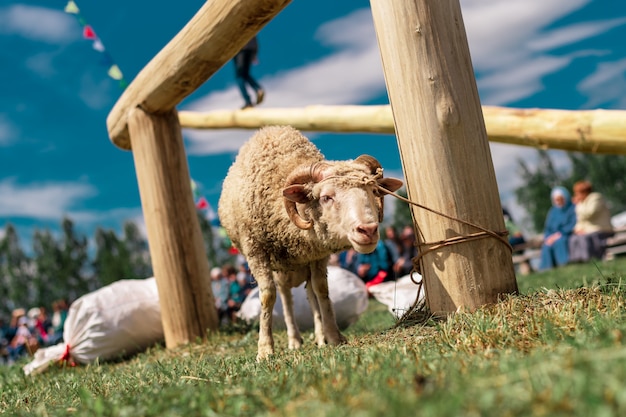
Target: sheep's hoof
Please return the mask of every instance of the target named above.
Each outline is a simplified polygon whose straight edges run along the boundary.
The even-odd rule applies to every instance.
[[[272,355],[274,354],[274,351],[273,346],[259,346],[258,349],[257,356],[256,358],[257,362],[260,362],[267,359]]]
[[[330,338],[329,339],[329,344],[335,346],[341,345],[343,344],[347,344],[348,340],[347,339],[343,334],[339,333],[338,333],[336,337]]]
[[[289,349],[295,350],[300,349],[303,343],[303,339],[301,337],[299,338],[290,338],[288,343]]]
[[[257,362],[261,362],[269,359],[274,353],[273,351],[269,351],[263,352],[259,351],[257,354],[256,360]]]

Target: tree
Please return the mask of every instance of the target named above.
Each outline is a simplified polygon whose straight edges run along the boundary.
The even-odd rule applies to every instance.
[[[0,304],[0,316],[8,316],[13,309],[19,307],[24,307],[30,305],[31,297],[32,293],[30,284],[32,281],[32,261],[22,250],[16,230],[12,224],[7,223],[4,236],[0,241],[0,299],[3,301]]]
[[[103,286],[122,279],[142,279],[153,275],[150,260],[147,241],[143,237],[135,223],[127,221],[124,225],[124,234],[121,240],[113,230],[97,229],[95,234],[96,252],[95,258],[92,264],[94,274],[99,283]]]
[[[88,243],[86,236],[78,236],[75,232],[73,222],[68,218],[63,218],[62,225],[63,234],[61,240],[61,271],[68,283],[70,291],[74,292],[73,296],[81,295],[94,290],[98,287],[98,283],[89,279],[87,268],[89,266]]]
[[[96,254],[93,263],[93,272],[100,285],[104,286],[116,281],[126,276],[130,271],[130,266],[127,254],[124,250],[117,236],[113,230],[105,230],[99,227],[95,233]]]
[[[86,237],[76,235],[73,223],[70,219],[64,218],[61,225],[62,235],[58,242],[49,230],[36,231],[33,240],[33,249],[36,268],[36,272],[33,282],[36,296],[33,305],[49,305],[56,299],[65,298],[71,300],[94,290],[98,287],[98,283],[92,279],[88,269],[88,243]]]
[[[130,275],[126,278],[141,279],[153,276],[151,261],[148,242],[135,223],[130,221],[124,223],[124,228],[123,244],[125,249],[129,255],[131,267]]]
[[[47,301],[62,298],[67,298],[66,285],[63,278],[59,276],[61,257],[57,241],[49,230],[35,230],[33,237],[33,258],[36,271],[31,282],[33,287],[33,291],[37,294],[36,300],[29,300],[29,305],[43,305],[45,294],[52,294]]]

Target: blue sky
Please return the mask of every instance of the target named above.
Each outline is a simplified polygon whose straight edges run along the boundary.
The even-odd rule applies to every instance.
[[[131,152],[118,149],[109,140],[104,121],[122,91],[117,82],[109,77],[102,55],[83,36],[77,17],[63,12],[67,0],[16,1],[4,0],[0,5],[0,236],[7,222],[16,225],[26,246],[35,229],[48,228],[57,229],[64,214],[74,220],[79,230],[89,236],[97,226],[120,230],[125,219],[143,223]],[[623,2],[578,0],[460,0],[482,104],[489,105],[569,109],[626,109],[626,6]],[[386,104],[388,100],[368,1],[358,0],[319,0],[315,2],[294,1],[259,33],[259,62],[252,71],[268,92],[263,107],[295,107],[318,104]],[[120,0],[100,1],[76,0],[81,16],[92,26],[108,53],[130,81],[203,5],[201,1],[178,0],[173,5],[144,0]],[[184,131],[191,175],[211,204],[216,207],[224,176],[239,147],[253,133],[249,131]],[[379,158],[389,175],[402,176],[396,141],[392,135],[342,135],[314,133],[309,135],[329,159],[348,159],[367,152]],[[233,80],[233,66],[230,62],[180,105],[179,110],[204,111],[239,107],[243,104]],[[529,148],[492,143],[491,148],[502,200],[516,211],[513,190],[521,184],[515,170],[517,157],[533,162],[535,151]]]

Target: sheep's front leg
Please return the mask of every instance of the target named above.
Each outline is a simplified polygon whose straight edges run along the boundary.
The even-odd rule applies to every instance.
[[[256,274],[255,277],[259,286],[259,293],[261,305],[259,336],[258,344],[257,361],[263,360],[274,353],[274,343],[272,329],[273,308],[275,304],[276,296],[276,288],[270,272],[262,274]]]
[[[293,309],[293,302],[291,281],[286,273],[276,273],[278,289],[282,302],[284,318],[287,329],[288,341],[289,349],[299,349],[302,345],[302,339],[295,317]]]
[[[325,343],[325,339],[322,320],[321,315],[319,304],[312,285],[309,280],[306,284],[306,288],[307,296],[311,310],[313,315],[314,323],[314,332],[316,344],[319,346],[323,346]]]
[[[311,284],[319,305],[324,336],[327,342],[332,345],[337,345],[347,343],[347,339],[341,334],[338,328],[333,308],[329,296],[327,277],[327,260],[323,260],[315,263],[311,266]]]

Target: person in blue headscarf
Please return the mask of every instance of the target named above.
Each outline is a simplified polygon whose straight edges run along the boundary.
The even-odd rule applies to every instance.
[[[569,260],[569,253],[568,244],[569,238],[573,231],[576,221],[575,207],[572,203],[570,194],[566,188],[558,186],[551,191],[551,196],[552,206],[548,212],[546,219],[544,230],[544,240],[541,249],[541,254],[540,269],[544,270],[567,264]]]

